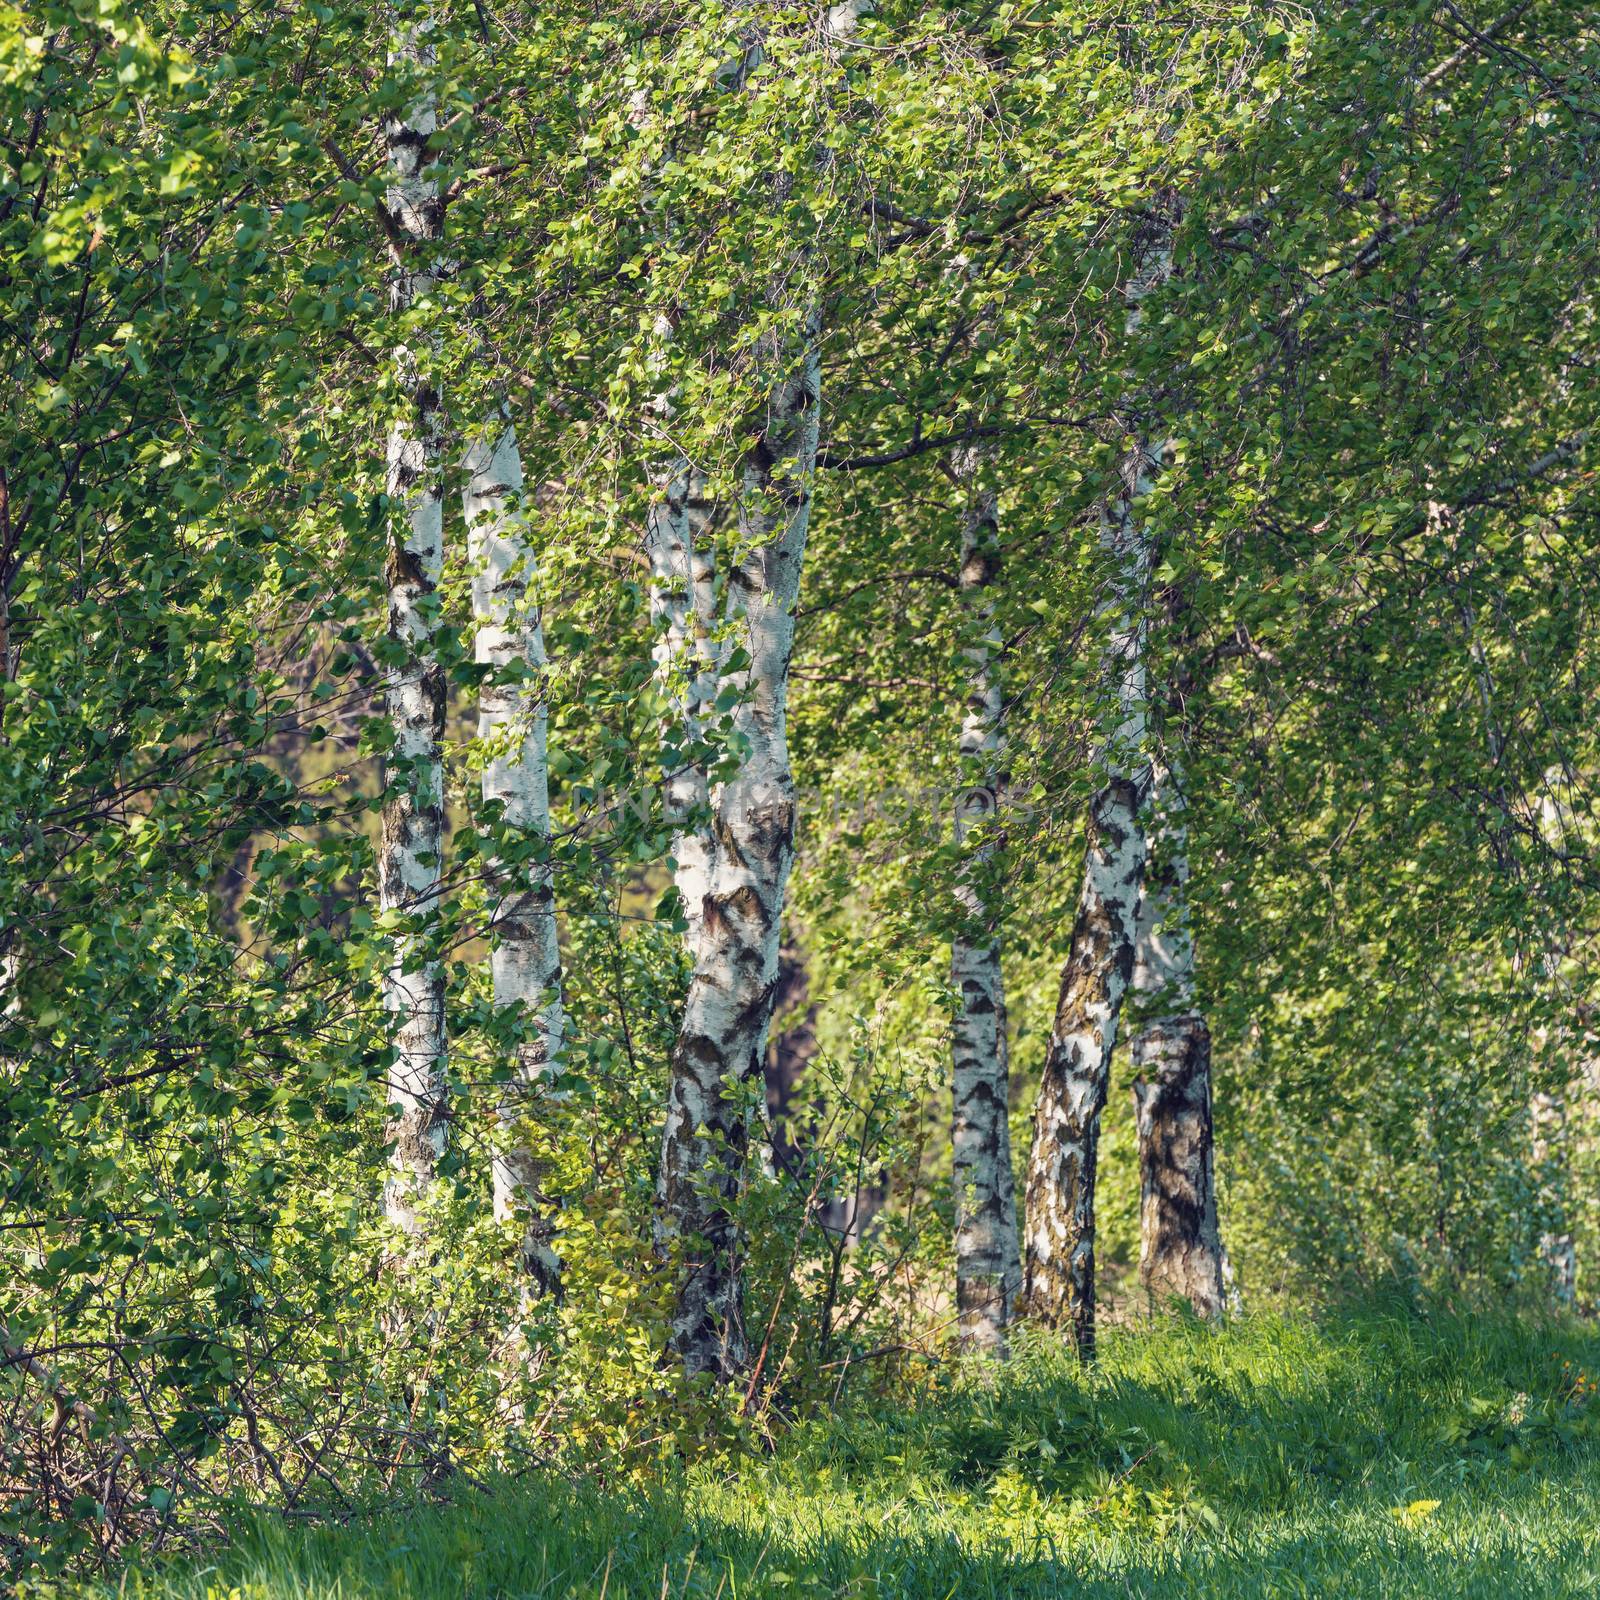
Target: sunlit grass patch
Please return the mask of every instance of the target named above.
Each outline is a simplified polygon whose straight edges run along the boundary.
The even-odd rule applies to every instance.
[[[410,1513],[338,1528],[263,1523],[210,1562],[131,1572],[121,1584],[130,1600],[636,1600],[795,1596],[889,1600],[983,1596],[1181,1596],[1562,1597],[1600,1593],[1600,1405],[1591,1404],[1600,1346],[1584,1325],[1376,1310],[1323,1319],[1253,1316],[1218,1330],[1180,1321],[1114,1332],[1097,1371],[1084,1375],[1052,1340],[1030,1338],[1002,1373],[944,1367],[907,1403],[857,1401],[801,1421],[770,1456],[627,1489],[552,1474]]]

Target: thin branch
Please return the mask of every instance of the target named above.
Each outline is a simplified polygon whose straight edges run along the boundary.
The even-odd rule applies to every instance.
[[[951,589],[960,588],[959,578],[955,574],[939,569],[911,569],[881,574],[858,582],[837,595],[829,596],[814,603],[796,610],[797,619],[808,617],[843,604],[858,594],[882,584],[924,581],[937,583]]]
[[[375,208],[378,221],[389,245],[394,265],[403,265],[405,251],[409,242],[385,203],[378,199]],[[365,189],[365,180],[330,136],[321,140],[321,146],[343,178]]]
[[[1431,69],[1419,80],[1418,87],[1423,90],[1430,89],[1464,61],[1473,51],[1476,46],[1486,45],[1528,10],[1531,0],[1524,0],[1523,4],[1516,7],[1491,25],[1480,34],[1475,33],[1471,39]]]

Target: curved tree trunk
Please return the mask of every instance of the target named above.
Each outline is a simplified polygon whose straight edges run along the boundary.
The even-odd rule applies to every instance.
[[[963,922],[952,939],[952,976],[959,1003],[952,1030],[956,1298],[959,1338],[967,1348],[1002,1358],[1021,1275],[1008,1117],[1009,1085],[1000,941],[994,908],[985,902],[984,873],[992,855],[992,840],[984,839],[969,855],[956,891]],[[970,676],[967,708],[959,738],[966,783],[957,806],[955,829],[958,843],[996,814],[1003,758],[1003,703],[997,661],[1001,640],[988,592],[1000,569],[995,493],[974,481],[980,465],[977,450],[958,450],[953,465],[956,478],[974,491],[962,528],[959,577]]]
[[[659,1180],[659,1240],[674,1253],[679,1279],[670,1344],[688,1372],[730,1377],[747,1362],[735,1201],[743,1179],[771,1009],[778,978],[780,917],[793,854],[795,795],[786,742],[787,679],[817,449],[819,376],[814,318],[798,365],[772,389],[764,431],[742,467],[739,509],[741,559],[727,577],[728,630],[749,661],[722,680],[740,699],[731,721],[746,748],[739,770],[710,796],[715,847],[703,908],[701,936],[671,1069]]]
[[[525,1219],[517,1260],[529,1288],[558,1295],[561,1268],[554,1244],[554,1225],[540,1191],[540,1165],[526,1138],[524,1121],[556,1070],[564,1026],[555,899],[548,856],[550,832],[544,675],[547,662],[539,610],[526,597],[535,564],[523,502],[524,478],[514,427],[497,417],[466,450],[463,504],[472,565],[476,660],[495,669],[481,690],[478,736],[488,749],[481,785],[484,801],[497,805],[513,851],[489,860],[487,874],[491,903],[491,973],[495,1005],[518,1007],[531,1030],[518,1048],[515,1073],[496,1108],[500,1127],[493,1169],[494,1213],[499,1220]]]
[[[1220,1315],[1228,1299],[1215,1193],[1209,1029],[1196,997],[1193,941],[1187,906],[1189,867],[1183,798],[1171,770],[1155,771],[1149,850],[1138,914],[1133,990],[1142,1016],[1131,1043],[1141,1182],[1140,1282],[1154,1306],[1180,1297],[1204,1318]]]
[[[445,673],[434,648],[439,619],[437,592],[443,564],[442,489],[443,427],[434,349],[414,344],[397,346],[392,360],[406,409],[392,426],[387,445],[387,491],[394,511],[387,567],[388,637],[396,657],[386,670],[386,706],[394,740],[385,763],[379,878],[381,908],[402,916],[383,990],[396,1056],[388,1078],[390,1174],[385,1190],[385,1216],[413,1238],[422,1231],[418,1208],[444,1156],[448,1113],[444,981],[436,946],[444,818],[442,743],[446,698]],[[437,125],[431,96],[385,122],[390,179],[386,204],[400,239],[389,287],[390,311],[400,316],[436,285],[444,208],[426,146]],[[390,61],[412,68],[432,66],[426,14],[396,27]]]

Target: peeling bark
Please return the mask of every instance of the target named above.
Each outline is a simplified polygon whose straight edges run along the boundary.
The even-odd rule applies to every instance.
[[[1146,486],[1151,462],[1141,449],[1126,464],[1123,492],[1107,511],[1102,532],[1116,577],[1117,621],[1107,647],[1106,667],[1115,688],[1118,721],[1101,755],[1109,777],[1091,802],[1083,881],[1036,1108],[1028,1175],[1023,1301],[1026,1313],[1052,1327],[1070,1324],[1081,1360],[1092,1361],[1095,1347],[1095,1204],[1099,1119],[1105,1103],[1121,1004],[1131,977],[1134,959],[1137,902],[1147,848],[1141,815],[1148,789],[1144,592],[1150,567],[1149,546],[1131,515],[1131,502]]]
[[[380,906],[403,917],[383,991],[396,1056],[388,1080],[390,1171],[384,1198],[386,1218],[406,1235],[420,1234],[419,1203],[436,1175],[447,1145],[448,1102],[443,968],[435,953],[444,818],[442,743],[446,697],[445,674],[434,649],[439,620],[437,592],[443,564],[442,489],[443,420],[432,351],[400,344],[393,353],[396,379],[407,405],[388,435],[386,488],[395,517],[387,564],[388,636],[399,657],[386,671],[386,707],[394,738],[385,766],[379,869]],[[390,177],[386,206],[406,247],[390,274],[389,303],[397,318],[436,285],[444,208],[426,144],[436,129],[435,106],[430,96],[385,122]],[[411,67],[430,67],[435,57],[425,16],[396,26],[390,60]]]
[[[1228,1300],[1214,1180],[1209,1028],[1196,996],[1193,941],[1186,902],[1189,868],[1183,798],[1170,770],[1156,770],[1151,837],[1137,919],[1137,942],[1132,986],[1142,1018],[1131,1039],[1141,1182],[1140,1282],[1154,1306],[1181,1297],[1203,1318],[1220,1315]]]
[[[984,835],[970,852],[955,890],[963,923],[952,938],[952,977],[959,1001],[952,1032],[956,1298],[959,1338],[964,1347],[1002,1359],[1021,1276],[1009,1127],[1009,1085],[1000,941],[995,909],[985,901],[984,875],[993,853],[992,836]],[[953,465],[957,481],[969,485],[974,493],[963,522],[959,575],[969,673],[968,701],[960,735],[960,752],[968,784],[958,802],[954,828],[958,845],[996,814],[1003,759],[1003,702],[997,660],[1002,641],[988,593],[999,571],[997,508],[994,490],[977,484],[978,452],[969,448],[957,452]]]
[[[748,655],[748,664],[721,680],[737,697],[732,729],[746,750],[738,771],[710,796],[714,857],[702,906],[701,936],[671,1069],[659,1180],[658,1242],[673,1258],[680,1277],[669,1342],[690,1376],[707,1372],[726,1380],[747,1363],[738,1231],[734,1210],[749,1153],[751,1098],[757,1092],[777,981],[781,911],[793,855],[795,792],[786,743],[787,680],[817,449],[819,384],[814,317],[800,359],[771,391],[763,428],[742,467],[739,511],[741,559],[727,576],[728,633]],[[783,353],[774,347],[766,353],[776,367]]]
[[[517,833],[513,855],[487,862],[493,944],[490,959],[495,1005],[517,1007],[532,1027],[517,1053],[515,1072],[497,1107],[499,1133],[493,1168],[493,1200],[496,1219],[525,1219],[517,1262],[529,1289],[559,1295],[561,1274],[553,1219],[541,1193],[541,1165],[526,1139],[525,1120],[549,1091],[561,1049],[564,1021],[555,901],[549,857],[550,821],[547,758],[546,655],[539,609],[527,598],[536,565],[523,506],[524,478],[514,427],[499,417],[466,450],[463,503],[472,565],[476,660],[494,669],[481,690],[478,735],[488,753],[481,784],[484,801],[499,806],[503,824]]]

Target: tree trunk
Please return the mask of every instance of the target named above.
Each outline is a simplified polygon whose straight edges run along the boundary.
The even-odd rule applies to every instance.
[[[692,959],[697,955],[703,926],[705,897],[710,888],[713,847],[709,817],[706,765],[700,750],[707,733],[707,717],[719,689],[714,638],[716,590],[710,507],[705,500],[704,475],[687,460],[678,456],[658,473],[658,497],[647,518],[646,543],[651,569],[650,612],[657,631],[653,652],[657,681],[667,697],[673,716],[665,781],[665,805],[672,836],[673,873],[686,921],[685,943]]]
[[[1070,1322],[1081,1360],[1092,1361],[1095,1347],[1095,1193],[1099,1118],[1105,1103],[1119,1013],[1134,963],[1137,903],[1146,850],[1141,814],[1147,791],[1144,591],[1150,554],[1129,506],[1146,481],[1148,459],[1140,452],[1129,463],[1124,494],[1108,511],[1103,532],[1116,570],[1119,617],[1108,650],[1108,665],[1116,677],[1120,721],[1102,756],[1109,778],[1091,802],[1083,881],[1038,1100],[1028,1174],[1024,1301],[1027,1313],[1053,1327]]]
[[[1026,1313],[1052,1327],[1070,1323],[1081,1360],[1092,1361],[1095,1350],[1095,1195],[1099,1118],[1105,1103],[1119,1010],[1133,966],[1136,900],[1145,849],[1139,818],[1143,786],[1135,776],[1120,776],[1100,790],[1092,802],[1085,872],[1037,1104],[1028,1175],[1024,1302]]]
[[[646,519],[645,546],[650,567],[649,612],[656,637],[652,649],[657,684],[670,709],[664,775],[664,807],[671,834],[671,865],[685,920],[685,946],[692,961],[698,953],[714,850],[710,828],[707,770],[702,749],[708,715],[718,692],[717,589],[713,542],[713,508],[707,500],[704,473],[677,447],[649,468],[653,497]],[[676,332],[673,316],[662,310],[654,316],[651,369],[663,385],[649,404],[670,440],[679,394],[668,376]],[[642,135],[649,129],[652,102],[643,88],[634,92],[629,119]],[[718,72],[725,84],[741,82],[749,49]],[[674,231],[670,217],[661,224],[663,239],[670,239]]]
[[[540,1192],[540,1163],[527,1141],[525,1121],[557,1069],[564,1024],[555,900],[549,859],[550,815],[546,751],[545,652],[540,613],[526,595],[536,566],[523,505],[524,479],[514,427],[499,417],[466,450],[463,504],[472,566],[477,661],[494,669],[481,690],[478,735],[488,752],[481,785],[484,800],[501,808],[498,825],[507,830],[511,852],[495,854],[486,867],[491,901],[491,973],[495,1005],[517,1007],[528,1033],[518,1047],[515,1071],[498,1105],[499,1141],[493,1164],[494,1213],[498,1220],[525,1220],[517,1261],[529,1288],[559,1295],[560,1269],[551,1217]]]
[[[981,838],[964,863],[956,892],[962,919],[952,941],[952,975],[959,1002],[952,1030],[956,1298],[960,1342],[974,1351],[1002,1359],[1021,1276],[1009,1127],[1009,1085],[1000,942],[995,908],[986,902],[985,872],[993,853],[992,833]],[[958,845],[977,827],[995,821],[1003,761],[1003,703],[997,661],[1001,638],[988,592],[1000,569],[995,492],[975,482],[980,463],[977,451],[967,448],[955,453],[954,476],[974,493],[963,525],[959,575],[970,689],[959,741],[965,780],[954,820]]]
[[[741,466],[738,510],[740,559],[728,574],[724,606],[726,645],[717,652],[717,698],[731,690],[733,745],[741,750],[739,770],[710,796],[710,860],[684,1017],[672,1059],[658,1185],[658,1244],[673,1255],[680,1276],[669,1342],[690,1377],[707,1372],[725,1381],[748,1362],[736,1203],[747,1164],[752,1116],[764,1122],[761,1068],[778,980],[781,913],[793,855],[797,803],[785,736],[788,672],[817,455],[820,402],[820,311],[813,300],[793,341],[774,330],[762,333],[755,351],[775,378],[766,396],[764,426]],[[718,75],[732,88],[744,88],[765,55],[760,25],[746,31],[740,56]],[[823,15],[825,42],[842,45],[850,39],[872,0],[844,0]],[[791,183],[781,173],[773,181],[773,199],[785,203]],[[805,277],[807,250],[801,246],[796,267]]]
[[[1121,465],[1117,490],[1103,511],[1101,535],[1115,591],[1104,611],[1113,620],[1104,660],[1105,736],[1095,764],[1107,777],[1091,802],[1084,876],[1039,1093],[1028,1173],[1024,1284],[1025,1311],[1052,1327],[1070,1322],[1081,1361],[1090,1362],[1095,1354],[1095,1193],[1100,1115],[1105,1103],[1119,1011],[1133,968],[1138,893],[1146,851],[1141,813],[1149,788],[1145,605],[1152,560],[1151,542],[1136,517],[1138,503],[1151,485],[1161,448],[1139,431]],[[1128,333],[1137,333],[1143,300],[1170,276],[1176,206],[1164,196],[1137,244],[1137,269],[1126,289]]]
[[[386,669],[386,707],[394,738],[385,765],[379,873],[380,907],[401,916],[383,992],[396,1055],[388,1077],[390,1176],[385,1189],[385,1214],[391,1223],[413,1238],[420,1233],[419,1203],[434,1179],[446,1148],[448,1109],[443,969],[436,950],[444,811],[441,751],[446,701],[446,677],[435,650],[442,555],[442,417],[434,348],[398,345],[392,359],[405,408],[391,428],[387,449],[387,490],[393,512],[387,568],[388,636],[395,658]],[[398,318],[435,287],[444,208],[426,145],[437,124],[431,95],[384,123],[389,166],[388,210],[406,247],[397,251],[389,289],[390,309]],[[390,62],[426,70],[435,59],[426,21],[396,26]]]
[[[738,697],[732,727],[745,751],[738,771],[710,796],[714,851],[695,965],[671,1067],[659,1182],[659,1242],[674,1253],[679,1279],[670,1343],[688,1373],[730,1377],[747,1362],[735,1200],[741,1187],[778,971],[780,917],[793,854],[795,795],[786,742],[787,681],[817,446],[819,383],[814,318],[796,367],[771,390],[764,431],[742,465],[740,493],[740,561],[728,575],[726,608],[732,636],[748,656],[748,664],[722,679]],[[767,353],[775,367],[782,357],[775,348]]]
[[[1149,847],[1137,920],[1137,938],[1132,986],[1140,1015],[1131,1046],[1141,1182],[1139,1279],[1153,1306],[1181,1297],[1202,1317],[1218,1316],[1228,1302],[1214,1182],[1209,1029],[1196,997],[1193,942],[1187,903],[1189,868],[1183,798],[1172,771],[1156,768]]]

